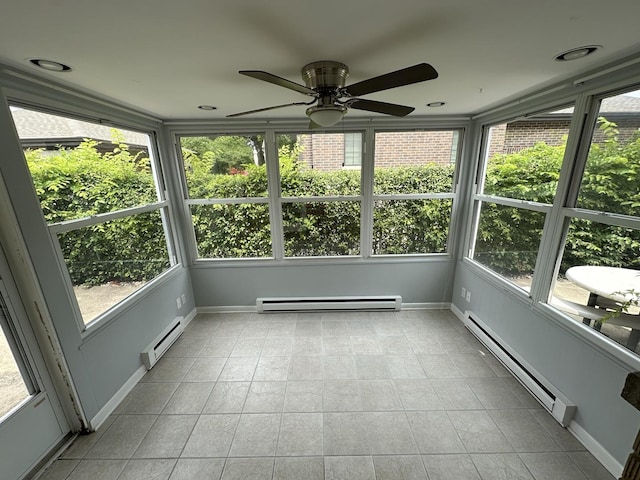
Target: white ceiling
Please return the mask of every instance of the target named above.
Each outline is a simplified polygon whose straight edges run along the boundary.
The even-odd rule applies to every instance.
[[[316,2],[283,0],[5,0],[0,7],[0,62],[69,84],[138,108],[163,119],[217,119],[236,112],[309,99],[302,94],[237,74],[238,70],[264,70],[301,84],[300,67],[316,60],[334,60],[346,63],[351,71],[348,84],[422,62],[431,63],[441,75],[436,80],[372,94],[365,98],[417,107],[413,115],[475,113],[506,99],[568,78],[640,51],[639,26],[640,2],[636,0],[322,0]],[[588,58],[567,62],[554,62],[554,55],[573,48],[594,43],[604,47]],[[73,67],[73,72],[53,73],[41,71],[27,63],[31,57],[60,61]],[[303,116],[305,107],[296,106],[263,113],[253,118]],[[426,102],[446,101],[446,106],[436,109],[425,107]],[[195,108],[202,104],[215,105],[219,109],[210,113]],[[349,116],[372,114],[351,110]]]

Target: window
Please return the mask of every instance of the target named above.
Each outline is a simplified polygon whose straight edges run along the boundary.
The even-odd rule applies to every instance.
[[[375,132],[374,182],[373,189],[373,227],[372,250],[374,255],[446,253],[454,192],[455,160],[459,153],[459,131],[402,131],[398,132]]]
[[[559,180],[572,113],[572,109],[564,109],[486,128],[483,142],[484,160],[479,170],[478,191],[474,197],[475,217],[475,238],[469,256],[479,263],[528,291],[531,286],[546,218],[551,210]]]
[[[347,138],[353,144],[362,145],[362,133],[348,134],[281,134],[277,136],[281,194],[282,221],[285,257],[336,256],[349,256],[360,255],[361,221],[361,169],[344,169]],[[356,149],[351,149],[352,156],[350,160],[355,165],[361,165],[361,156],[355,157]]]
[[[375,256],[446,253],[455,191],[455,170],[462,130],[440,130],[409,132],[374,132],[372,128],[369,132],[375,145],[367,151],[364,130],[344,133],[266,131],[261,133],[249,134],[180,137],[184,174],[185,203],[193,225],[194,256],[199,259],[263,259],[284,260],[314,257],[367,258]]]
[[[190,210],[198,258],[263,258],[272,256],[272,247],[269,214],[268,187],[263,135],[223,135],[207,137],[180,137],[186,187],[186,202]]]
[[[557,263],[555,280],[549,299],[550,303],[632,351],[638,352],[638,340],[640,333],[637,329],[638,302],[640,296],[640,163],[640,90],[604,98],[599,101],[588,152],[585,158],[578,159],[576,168],[584,173],[573,174],[570,198],[561,213],[566,232],[563,251]],[[598,321],[603,314],[606,321]]]
[[[57,241],[69,275],[84,324],[88,324],[165,271],[175,262],[168,229],[169,225],[168,204],[162,196],[161,179],[149,135],[127,130],[110,128],[58,115],[54,115],[12,106],[13,119],[24,149],[26,161],[50,232]]]
[[[362,158],[362,133],[344,133],[344,167],[360,167]]]

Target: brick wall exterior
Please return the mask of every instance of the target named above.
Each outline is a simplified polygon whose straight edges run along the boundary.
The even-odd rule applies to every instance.
[[[541,142],[554,146],[563,144],[569,132],[570,119],[557,119],[517,121],[507,124],[497,125],[492,128],[492,134],[489,147],[489,158],[497,153],[512,153],[517,152]],[[640,118],[634,117],[609,118],[617,124],[619,132],[618,138],[620,142],[626,142],[637,132],[640,126]],[[605,139],[600,129],[596,126],[593,136],[593,143],[600,143]]]
[[[457,131],[412,131],[410,132],[377,132],[375,140],[375,166],[388,167],[414,165],[422,165],[428,163],[450,164],[455,159],[454,150],[457,146]],[[497,153],[512,153],[517,152],[541,142],[554,146],[563,144],[568,134],[570,123],[570,118],[526,120],[493,126],[488,150],[489,158]],[[333,171],[343,168],[345,143],[343,134],[298,135],[298,141],[302,147],[301,160],[309,168],[324,171]],[[618,126],[620,142],[627,141],[640,128],[640,118],[634,117],[611,118]],[[601,142],[605,138],[597,127],[593,138],[596,143]]]
[[[375,165],[385,167],[415,165],[422,165],[426,163],[433,163],[450,164],[454,158],[453,148],[457,148],[457,132],[449,131],[419,131],[415,132],[380,132],[376,134],[375,145]],[[343,134],[321,134],[319,135],[298,135],[298,141],[302,148],[301,159],[308,168],[323,171],[332,171],[343,168],[345,143]]]

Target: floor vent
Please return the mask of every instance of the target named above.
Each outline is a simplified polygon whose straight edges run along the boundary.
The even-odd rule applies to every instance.
[[[183,332],[183,317],[179,316],[174,319],[160,334],[141,354],[144,364],[149,371],[161,357],[179,337]]]
[[[481,321],[470,312],[466,312],[464,318],[465,325],[471,332],[515,377],[551,414],[562,426],[566,427],[575,415],[576,407],[564,397],[540,375],[504,347],[497,336]]]
[[[402,303],[402,296],[352,296],[330,297],[289,297],[267,298],[257,298],[256,303],[256,308],[259,313],[297,311],[339,311],[354,310],[377,311],[397,311],[401,309]]]

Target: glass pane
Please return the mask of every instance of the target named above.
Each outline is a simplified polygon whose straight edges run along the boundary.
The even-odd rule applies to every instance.
[[[593,136],[578,198],[578,207],[588,209],[636,216],[640,216],[640,191],[637,187],[640,179],[640,90],[608,98],[602,101],[599,112],[599,116]]]
[[[286,203],[282,205],[285,252],[285,256],[329,256],[360,255],[360,202],[341,202]]]
[[[181,137],[180,142],[189,198],[234,198],[267,197],[267,178],[265,160],[264,135],[229,135],[205,137]]]
[[[160,212],[155,211],[149,213],[134,215],[59,234],[58,238],[85,324],[115,305],[150,280],[169,268],[170,262]]]
[[[373,255],[400,254],[446,253],[448,232],[451,213],[452,200],[395,200],[391,201],[376,201],[374,212],[373,241]]]
[[[158,197],[154,181],[150,156],[150,140],[148,135],[20,108],[11,107],[13,119],[25,152],[25,156],[46,221],[52,223],[92,216],[150,203],[157,201]]]
[[[191,209],[196,239],[198,254],[200,258],[241,258],[272,257],[271,235],[269,221],[269,210],[267,204],[253,204],[223,204],[192,206]]]
[[[0,327],[0,418],[6,414],[24,400],[31,395],[23,378],[4,331]],[[0,294],[0,316],[9,321],[9,314],[1,294]]]
[[[453,176],[458,154],[459,131],[409,131],[407,132],[376,132],[375,137],[375,165],[374,194],[446,193],[453,191]]]
[[[345,154],[348,146],[361,141],[361,133],[355,133],[341,134],[282,134],[277,136],[282,193],[283,197],[351,196],[361,194],[361,176],[359,168],[345,166]],[[350,162],[360,164],[354,157],[358,152],[351,148],[349,152]],[[350,136],[350,141],[345,144],[346,136]],[[354,140],[354,134],[360,140]]]
[[[478,228],[473,258],[487,267],[506,277],[511,281],[525,288],[530,288],[545,219],[544,213],[517,208],[488,202],[482,202]]]
[[[543,203],[552,204],[558,183],[572,112],[570,108],[490,127],[487,139],[486,152],[486,169],[483,193],[493,195]]]
[[[640,333],[632,334],[632,327],[638,327],[635,321],[635,316],[640,314],[638,307],[640,296],[640,230],[607,225],[580,219],[572,218],[558,276],[552,289],[551,304],[564,311],[577,320],[586,323],[607,337],[634,351],[639,352],[637,343]],[[594,310],[585,310],[579,307],[595,307],[597,313],[611,316],[601,323],[593,317]],[[629,314],[628,317],[617,315],[616,312]]]

